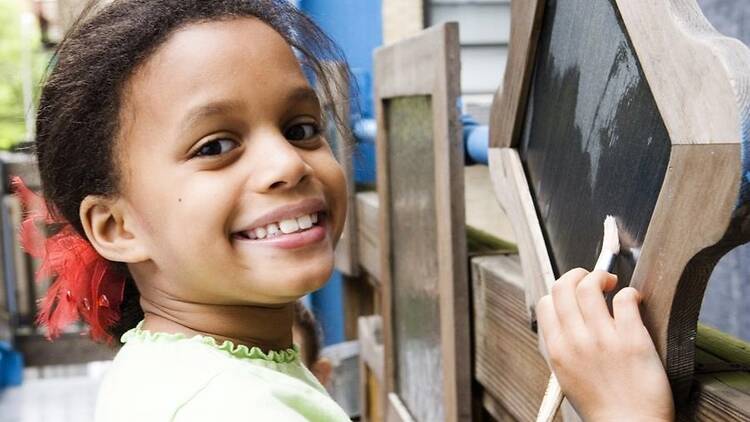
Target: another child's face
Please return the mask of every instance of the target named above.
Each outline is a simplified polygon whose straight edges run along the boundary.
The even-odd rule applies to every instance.
[[[333,269],[333,251],[344,222],[346,205],[345,178],[325,139],[316,132],[322,123],[320,106],[290,47],[278,33],[258,20],[249,18],[189,25],[173,34],[130,79],[125,91],[118,155],[123,172],[121,193],[135,217],[132,230],[143,239],[151,260],[130,266],[136,280],[174,299],[216,304],[285,303],[322,286]],[[270,237],[268,231],[290,232]]]

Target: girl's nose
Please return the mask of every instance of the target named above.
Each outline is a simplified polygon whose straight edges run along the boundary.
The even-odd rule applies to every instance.
[[[292,145],[282,134],[277,133],[270,136],[266,135],[256,143],[256,147],[249,152],[254,163],[251,168],[255,169],[249,177],[249,182],[257,192],[278,191],[292,189],[307,179],[312,173],[312,168],[302,157],[299,150]]]

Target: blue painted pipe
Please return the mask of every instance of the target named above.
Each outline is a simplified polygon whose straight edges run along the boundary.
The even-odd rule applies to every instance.
[[[470,115],[464,113],[461,117],[463,129],[463,135],[465,158],[465,165],[472,165],[479,164],[488,165],[489,128],[485,125],[481,125]]]
[[[467,114],[461,116],[463,128],[463,136],[465,155],[465,165],[472,165],[479,164],[488,166],[489,128],[485,125],[479,125],[473,117]],[[359,119],[353,123],[353,132],[358,144],[355,159],[367,158],[365,161],[374,161],[374,152],[371,154],[361,154],[361,150],[368,147],[374,149],[377,127],[374,119]],[[358,167],[363,166],[370,168],[374,168],[374,163],[370,165],[366,163],[358,163]]]

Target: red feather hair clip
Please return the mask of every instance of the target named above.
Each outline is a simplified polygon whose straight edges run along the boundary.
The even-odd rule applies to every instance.
[[[84,321],[90,328],[90,335],[95,341],[112,343],[113,337],[106,331],[120,319],[119,311],[123,296],[126,277],[122,274],[108,261],[98,254],[89,242],[78,234],[70,223],[55,218],[49,211],[43,199],[30,190],[19,177],[13,177],[11,182],[27,213],[20,230],[20,244],[32,256],[40,260],[41,264],[36,273],[37,282],[54,278],[44,298],[40,300],[37,324],[48,328],[47,338],[51,340],[57,337],[64,328],[80,320]]]

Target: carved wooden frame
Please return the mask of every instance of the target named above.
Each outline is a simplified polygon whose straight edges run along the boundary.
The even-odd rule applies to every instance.
[[[721,36],[708,23],[694,0],[614,0],[672,142],[669,165],[631,282],[643,295],[643,316],[667,371],[679,405],[686,397],[692,383],[696,326],[701,302],[712,268],[723,254],[749,239],[747,205],[737,208],[742,173],[741,150],[744,129],[749,124],[750,50],[739,41]],[[504,82],[493,100],[490,128],[490,169],[497,198],[514,225],[526,283],[526,303],[533,320],[535,302],[549,291],[554,275],[537,214],[517,148],[522,129],[544,8],[544,0],[512,1],[511,41]]]
[[[444,223],[438,231],[440,310],[441,353],[444,358],[443,401],[447,421],[467,421],[471,419],[471,371],[468,357],[470,353],[469,309],[463,189],[463,148],[456,100],[460,91],[458,25],[454,22],[431,27],[416,36],[376,50],[374,63],[375,71],[375,98],[377,121],[377,166],[380,232],[380,280],[382,288],[382,306],[385,361],[384,366],[386,414],[388,421],[404,421],[412,419],[395,390],[395,356],[392,311],[393,293],[391,269],[390,203],[389,190],[388,136],[385,113],[385,100],[399,97],[427,95],[431,97],[434,142],[437,220]]]

